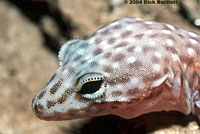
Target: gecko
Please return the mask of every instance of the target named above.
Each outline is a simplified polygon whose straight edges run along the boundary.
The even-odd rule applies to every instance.
[[[77,39],[70,40],[61,47],[58,56],[60,66],[56,72],[38,94],[32,99],[32,108],[36,116],[44,120],[68,120],[80,118],[108,115],[115,115],[129,119],[148,113],[158,111],[170,111],[172,110],[179,111],[187,115],[191,113],[200,118],[200,35],[174,26],[169,24],[150,21],[132,17],[125,17],[114,21],[100,28],[85,40]]]

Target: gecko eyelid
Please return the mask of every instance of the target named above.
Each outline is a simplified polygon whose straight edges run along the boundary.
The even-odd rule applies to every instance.
[[[83,97],[89,99],[95,99],[100,97],[104,94],[107,87],[104,85],[106,85],[104,80],[99,80],[101,81],[92,81],[87,83],[83,85],[81,89],[78,93]]]
[[[101,75],[102,74],[91,73],[89,74],[84,75],[78,79],[78,84],[76,90],[77,93],[81,95],[81,96],[89,99],[93,99],[99,97],[104,94],[106,86],[105,88],[104,84],[105,86],[105,76]]]

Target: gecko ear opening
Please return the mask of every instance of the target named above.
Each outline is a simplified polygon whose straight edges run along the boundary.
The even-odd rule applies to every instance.
[[[94,99],[99,97],[103,95],[105,91],[106,87],[105,81],[105,77],[99,74],[87,74],[79,78],[77,87],[76,89],[77,93],[81,95],[82,97],[90,99]]]
[[[65,63],[69,58],[69,56],[66,56],[69,54],[67,53],[69,49],[71,46],[81,40],[77,39],[74,39],[67,42],[68,43],[63,44],[59,52],[58,57],[60,66],[64,65],[62,64]]]

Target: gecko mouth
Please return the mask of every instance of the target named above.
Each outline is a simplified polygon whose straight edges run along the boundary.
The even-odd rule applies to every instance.
[[[56,120],[62,120],[63,116],[59,116],[62,114],[60,113],[56,113],[58,112],[52,113],[48,113],[48,114],[44,112],[44,107],[40,104],[36,103],[33,107],[32,105],[32,108],[34,112],[37,117],[43,120],[49,121],[53,120],[51,121]]]
[[[78,111],[78,110],[74,111],[69,111],[64,113],[58,112],[48,114],[44,113],[46,114],[42,113],[36,113],[35,111],[35,115],[39,118],[46,121],[57,121],[70,120],[80,118],[87,117],[87,114],[86,116],[84,115],[77,115]]]
[[[83,115],[79,113],[80,110],[78,109],[68,110],[65,112],[60,112],[56,111],[49,113],[46,112],[45,106],[44,106],[41,104],[37,102],[33,102],[35,101],[35,99],[31,100],[33,101],[32,105],[32,109],[37,117],[43,120],[50,121],[58,121],[75,119],[81,117],[85,117],[83,113]]]

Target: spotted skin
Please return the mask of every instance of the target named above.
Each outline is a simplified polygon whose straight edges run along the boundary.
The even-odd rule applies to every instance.
[[[191,112],[199,117],[200,113],[200,70],[200,36],[195,33],[178,28],[168,24],[148,21],[138,18],[121,18],[104,26],[91,35],[87,40],[74,39],[69,41],[63,45],[59,53],[60,67],[47,84],[34,98],[32,103],[32,107],[35,113],[40,119],[49,120],[67,120],[79,118],[105,115],[112,114],[127,118],[133,118],[143,114],[155,111],[164,111],[174,110],[182,112],[189,115]]]

